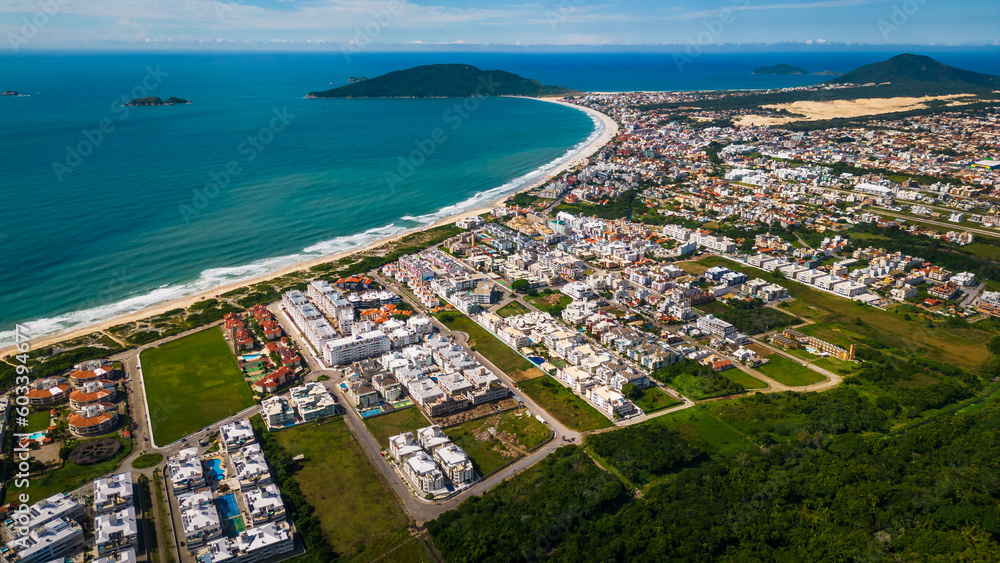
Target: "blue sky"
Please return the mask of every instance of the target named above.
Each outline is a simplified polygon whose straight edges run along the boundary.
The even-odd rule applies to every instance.
[[[0,3],[0,26],[4,37],[0,50],[68,49],[341,49],[348,45],[390,50],[476,47],[498,49],[547,45],[594,47],[632,45],[655,45],[674,51],[689,44],[737,46],[754,43],[822,45],[851,44],[880,45],[1000,45],[1000,2],[993,0],[688,0],[663,2],[628,0],[494,0],[487,2],[446,0],[5,0]]]

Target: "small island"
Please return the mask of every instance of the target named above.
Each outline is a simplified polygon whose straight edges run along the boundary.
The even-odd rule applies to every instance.
[[[170,97],[166,100],[162,100],[161,98],[154,96],[150,96],[148,97],[136,98],[125,104],[125,106],[159,106],[185,104],[193,103],[191,101],[176,97]]]
[[[797,66],[786,64],[778,64],[776,65],[760,67],[754,70],[751,74],[758,75],[802,75],[809,74],[809,72]]]
[[[3,96],[11,96],[18,97],[23,95],[18,92],[13,90],[7,90],[2,93]]]
[[[538,81],[522,77],[516,74],[500,70],[481,70],[474,66],[463,64],[437,64],[419,66],[404,70],[395,71],[374,78],[359,80],[354,76],[350,84],[329,90],[309,93],[307,98],[402,98],[406,97],[427,98],[506,96],[549,97],[562,97],[579,93],[563,87],[542,85]]]

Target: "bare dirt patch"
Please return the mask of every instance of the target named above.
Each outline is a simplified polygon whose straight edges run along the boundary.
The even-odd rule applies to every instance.
[[[867,98],[851,100],[817,101],[800,101],[784,104],[767,105],[762,107],[778,110],[784,109],[799,115],[790,117],[768,117],[757,115],[742,116],[736,123],[741,126],[779,125],[795,121],[807,121],[857,117],[928,108],[927,102],[934,100],[952,100],[948,105],[963,105],[970,102],[957,100],[954,98],[968,98],[967,93],[936,96],[881,98]]]

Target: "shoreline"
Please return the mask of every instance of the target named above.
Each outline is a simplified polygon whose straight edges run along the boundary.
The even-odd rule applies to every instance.
[[[619,127],[612,118],[593,109],[551,98],[524,98],[563,105],[584,112],[603,127],[603,131],[593,140],[570,154],[561,156],[565,161],[550,170],[546,170],[537,178],[529,181],[512,191],[508,191],[482,205],[441,218],[428,225],[394,234],[354,248],[296,263],[247,279],[228,283],[185,296],[160,302],[133,312],[115,316],[100,321],[40,335],[29,340],[32,349],[49,346],[59,342],[93,333],[106,331],[111,326],[135,321],[178,308],[186,308],[199,301],[240,288],[277,278],[299,270],[306,270],[317,265],[338,260],[357,253],[376,249],[409,234],[424,231],[489,211],[514,194],[530,190],[543,184],[553,177],[577,165],[594,154],[617,135]],[[17,350],[13,343],[0,348],[0,355],[12,354]],[[528,175],[539,172],[541,168],[555,161],[551,161]]]

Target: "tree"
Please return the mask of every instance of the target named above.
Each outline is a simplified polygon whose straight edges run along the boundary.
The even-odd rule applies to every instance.
[[[511,289],[516,292],[520,293],[524,293],[530,289],[530,282],[524,278],[515,280],[511,284]]]
[[[641,398],[644,394],[642,389],[638,387],[635,383],[628,383],[622,387],[622,392],[625,397],[633,401]]]

